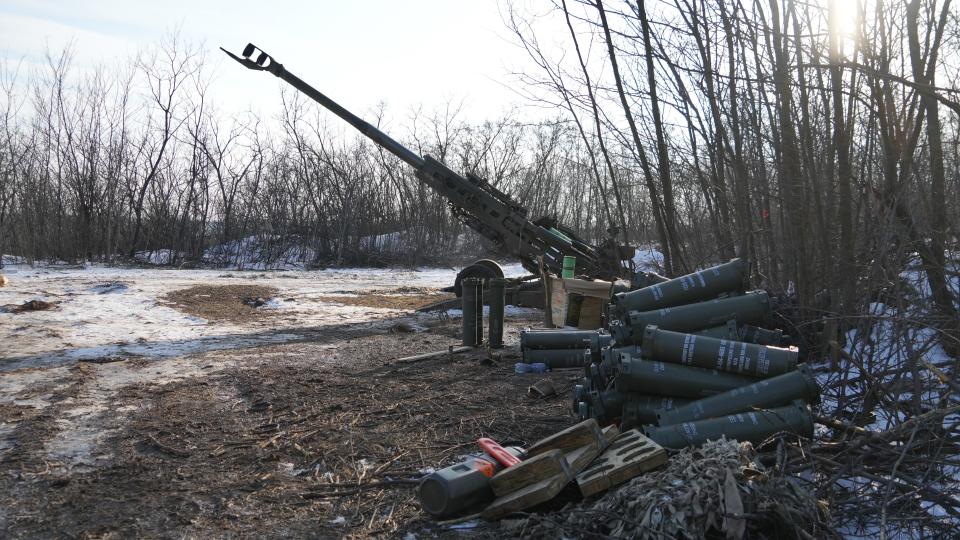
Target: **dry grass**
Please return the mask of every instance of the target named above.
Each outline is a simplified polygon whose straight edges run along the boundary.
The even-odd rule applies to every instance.
[[[452,293],[445,293],[431,292],[433,293],[409,294],[400,295],[394,294],[383,294],[375,293],[352,296],[326,296],[318,297],[321,301],[354,306],[377,308],[385,308],[403,310],[415,310],[442,301],[451,299],[455,297]]]
[[[247,299],[252,298],[270,299],[278,293],[278,288],[260,285],[200,285],[170,292],[160,298],[159,302],[169,305],[187,314],[208,320],[220,322],[242,323],[272,315],[272,311],[255,308],[243,302]]]

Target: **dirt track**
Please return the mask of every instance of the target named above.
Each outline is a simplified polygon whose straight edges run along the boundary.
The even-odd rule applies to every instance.
[[[312,341],[152,360],[134,359],[102,364],[83,363],[60,368],[62,377],[51,379],[48,370],[41,385],[21,389],[17,405],[0,406],[0,429],[6,429],[6,444],[0,446],[0,536],[10,538],[65,537],[90,538],[150,537],[403,536],[405,532],[455,534],[423,517],[416,503],[415,482],[426,471],[448,465],[472,449],[475,438],[486,435],[502,442],[531,441],[569,425],[571,418],[568,399],[573,372],[550,374],[562,396],[540,402],[526,396],[526,388],[542,376],[512,374],[516,354],[508,351],[493,360],[484,353],[458,355],[405,364],[391,363],[398,357],[443,349],[458,343],[458,321],[437,320],[423,333],[336,329],[317,333]],[[518,329],[537,321],[514,320],[508,329],[508,342],[515,342]],[[30,398],[44,394],[52,403],[43,409],[29,406]]]

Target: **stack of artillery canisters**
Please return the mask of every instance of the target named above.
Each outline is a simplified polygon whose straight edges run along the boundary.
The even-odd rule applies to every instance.
[[[813,425],[808,404],[819,401],[819,387],[805,366],[797,367],[798,349],[781,347],[782,331],[766,329],[772,311],[770,299],[764,291],[743,292],[747,265],[738,258],[727,263],[614,296],[608,315],[611,345],[581,346],[581,365],[585,366],[586,376],[575,389],[574,410],[581,418],[596,418],[601,425],[619,422],[622,430],[641,426],[648,437],[665,448],[679,448],[722,437],[757,443],[781,431],[812,437]],[[528,332],[520,342],[538,343],[546,333]],[[525,356],[535,351],[524,349]]]

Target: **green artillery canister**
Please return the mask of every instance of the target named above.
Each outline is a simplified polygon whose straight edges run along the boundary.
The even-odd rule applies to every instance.
[[[692,332],[697,335],[722,339],[727,339],[760,345],[781,346],[784,340],[782,330],[776,329],[766,329],[751,325],[738,325],[736,320],[730,319],[726,324]]]
[[[764,378],[789,372],[797,368],[798,350],[795,348],[782,348],[708,337],[659,329],[656,325],[648,325],[645,330],[642,341],[642,357],[686,365],[735,373]]]
[[[642,341],[642,336],[636,335],[648,325],[655,325],[662,329],[683,332],[695,331],[724,324],[731,318],[745,324],[760,324],[769,318],[771,310],[769,298],[765,291],[752,291],[739,296],[659,309],[654,311],[629,311],[627,322],[633,328],[627,339]],[[620,337],[616,335],[618,345],[627,344],[620,342]]]
[[[522,350],[539,349],[590,349],[598,352],[604,347],[610,345],[613,339],[611,335],[599,330],[588,330],[540,329],[534,330],[528,329],[521,332],[520,339],[520,345]]]
[[[462,319],[463,327],[463,345],[466,346],[476,347],[482,344],[483,338],[483,312],[482,289],[482,279],[471,277],[462,280],[462,307],[463,315]]]
[[[562,266],[562,278],[575,278],[576,257],[572,256],[564,256]]]
[[[736,412],[782,406],[798,399],[808,403],[818,403],[820,397],[818,384],[806,366],[802,365],[799,369],[690,403],[672,410],[664,410],[658,411],[657,419],[660,426],[717,417]]]
[[[614,389],[602,390],[591,389],[584,385],[576,385],[574,395],[574,413],[581,414],[580,420],[585,420],[589,418],[594,418],[602,424],[608,423],[614,419],[620,417],[625,397],[624,395]]]
[[[647,359],[622,357],[619,374],[616,379],[616,389],[622,393],[636,393],[653,394],[698,399],[720,393],[756,382],[755,378],[742,375],[675,364]]]
[[[632,311],[648,311],[698,302],[715,298],[724,293],[735,291],[743,291],[747,265],[742,259],[736,258],[726,263],[633,291],[614,295],[612,301],[616,311],[622,314]]]
[[[681,449],[685,447],[699,445],[709,440],[716,440],[722,437],[757,444],[778,433],[785,432],[811,438],[813,434],[813,420],[807,404],[798,400],[786,406],[767,410],[742,412],[716,418],[710,418],[658,427],[648,426],[644,428],[645,435],[661,446],[668,449]]]
[[[657,411],[670,411],[691,402],[688,399],[664,396],[637,394],[627,394],[622,406],[621,423],[620,427],[622,431],[645,425],[655,424],[657,420]]]
[[[505,288],[508,280],[500,278],[490,278],[488,282],[489,306],[490,306],[488,318],[488,340],[491,348],[501,348],[503,345],[503,336],[505,312]]]
[[[522,351],[524,364],[543,363],[552,369],[567,368],[574,368],[588,366],[593,360],[593,353],[588,349],[528,349]]]

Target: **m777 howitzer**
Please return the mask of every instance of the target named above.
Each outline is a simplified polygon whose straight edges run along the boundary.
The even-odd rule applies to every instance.
[[[353,126],[366,136],[414,168],[416,178],[447,199],[454,215],[472,229],[491,241],[502,251],[518,258],[527,271],[540,275],[539,260],[541,256],[546,267],[557,276],[561,274],[564,256],[576,257],[576,275],[608,280],[631,275],[630,261],[633,253],[629,246],[619,246],[611,239],[596,247],[550,218],[542,218],[532,222],[527,216],[527,209],[485,180],[473,174],[460,175],[428,155],[421,157],[338,104],[291,73],[269,55],[252,44],[247,44],[240,57],[222,48],[225,53],[248,69],[268,72],[283,80]],[[457,277],[455,288],[459,296],[459,285],[464,277],[503,278],[503,272],[495,262],[484,259],[465,269]]]

